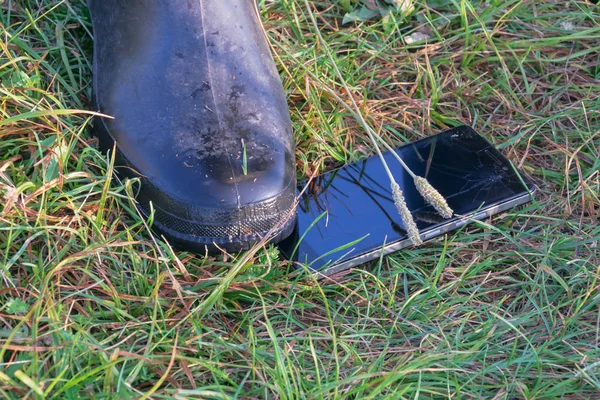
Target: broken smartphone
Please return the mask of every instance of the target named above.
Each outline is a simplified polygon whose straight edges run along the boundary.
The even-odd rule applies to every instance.
[[[303,266],[325,275],[330,275],[411,246],[392,197],[389,178],[379,157],[374,156],[367,159],[319,176],[308,183],[301,183],[298,189],[304,193],[299,197],[298,220],[294,234],[280,245],[282,252],[299,267]],[[384,157],[403,193],[424,241],[431,239],[476,220],[482,219],[531,201],[536,187],[529,181],[522,177],[507,159],[491,144],[469,127],[463,126],[418,141],[395,150],[416,175],[424,177],[444,196],[456,215],[450,219],[443,219],[418,193],[411,177],[390,152],[384,153]]]

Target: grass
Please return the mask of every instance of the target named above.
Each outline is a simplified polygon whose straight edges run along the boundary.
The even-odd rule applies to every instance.
[[[475,127],[538,184],[536,202],[422,246],[406,250],[317,284],[304,274],[289,274],[273,248],[257,249],[252,253],[209,258],[179,251],[151,234],[130,200],[131,184],[111,181],[111,161],[98,151],[89,131],[91,44],[89,19],[83,0],[8,0],[0,3],[0,198],[0,396],[7,399],[146,398],[161,399],[228,398],[462,398],[514,399],[599,398],[600,389],[600,223],[600,8],[585,1],[481,0],[415,1],[415,12],[406,19],[390,18],[340,26],[347,9],[332,1],[311,1],[320,28],[368,123],[391,144],[399,145],[462,123]],[[317,45],[303,0],[261,1],[264,23],[275,49],[294,122],[300,178],[309,176],[373,154],[373,149],[358,121],[323,88],[327,87],[347,98],[324,51]],[[425,33],[430,39],[406,45],[406,38],[414,32]]]

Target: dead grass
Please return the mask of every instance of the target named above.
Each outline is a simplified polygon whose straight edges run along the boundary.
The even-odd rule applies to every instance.
[[[376,398],[594,398],[600,390],[599,278],[600,202],[600,10],[585,1],[496,1],[416,2],[416,13],[394,27],[378,21],[341,27],[342,9],[330,1],[313,2],[321,29],[353,91],[347,94],[336,85],[335,74],[311,31],[302,1],[261,2],[268,32],[276,50],[294,121],[300,176],[308,176],[374,153],[360,125],[321,88],[326,85],[344,96],[353,95],[371,124],[393,144],[405,143],[458,124],[469,124],[493,142],[540,186],[537,202],[521,210],[515,210],[417,249],[409,249],[318,285],[300,274],[288,276],[274,249],[261,249],[246,263],[244,255],[208,258],[179,251],[151,235],[129,198],[128,183],[111,182],[109,163],[88,133],[87,101],[90,94],[90,39],[87,13],[83,1],[9,0],[0,5],[0,80],[0,395],[6,398]],[[406,45],[403,38],[417,31],[429,35],[428,41]]]

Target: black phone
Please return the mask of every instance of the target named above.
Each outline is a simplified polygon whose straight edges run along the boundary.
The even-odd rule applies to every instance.
[[[321,274],[330,275],[397,251],[411,245],[393,200],[389,180],[380,157],[375,156],[322,175],[309,182],[300,183],[299,190],[305,190],[300,199],[295,234],[279,245],[284,255],[293,261]],[[474,220],[480,220],[532,200],[535,188],[531,181],[523,177],[495,147],[468,126],[455,128],[401,147],[396,151],[416,175],[424,177],[444,196],[456,215],[450,219],[443,219],[418,193],[411,177],[390,152],[384,153],[384,157],[403,193],[423,239],[428,240],[460,227]]]

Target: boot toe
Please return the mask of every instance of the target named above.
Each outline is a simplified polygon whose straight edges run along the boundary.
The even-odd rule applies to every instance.
[[[140,210],[147,216],[153,214],[153,229],[164,235],[179,247],[199,252],[238,251],[247,249],[268,235],[276,242],[288,236],[292,230],[295,213],[296,187],[294,155],[271,135],[250,135],[251,143],[242,145],[241,140],[232,140],[227,145],[227,135],[213,138],[224,146],[218,149],[210,146],[199,147],[197,138],[192,135],[188,144],[180,140],[172,146],[156,146],[156,142],[141,142],[136,145],[130,145],[128,140],[112,139],[117,137],[130,139],[146,135],[147,131],[138,125],[120,126],[120,132],[114,132],[115,127],[99,119],[94,127],[104,149],[111,149],[116,141],[116,170],[122,178],[137,178],[140,182],[136,197]]]

